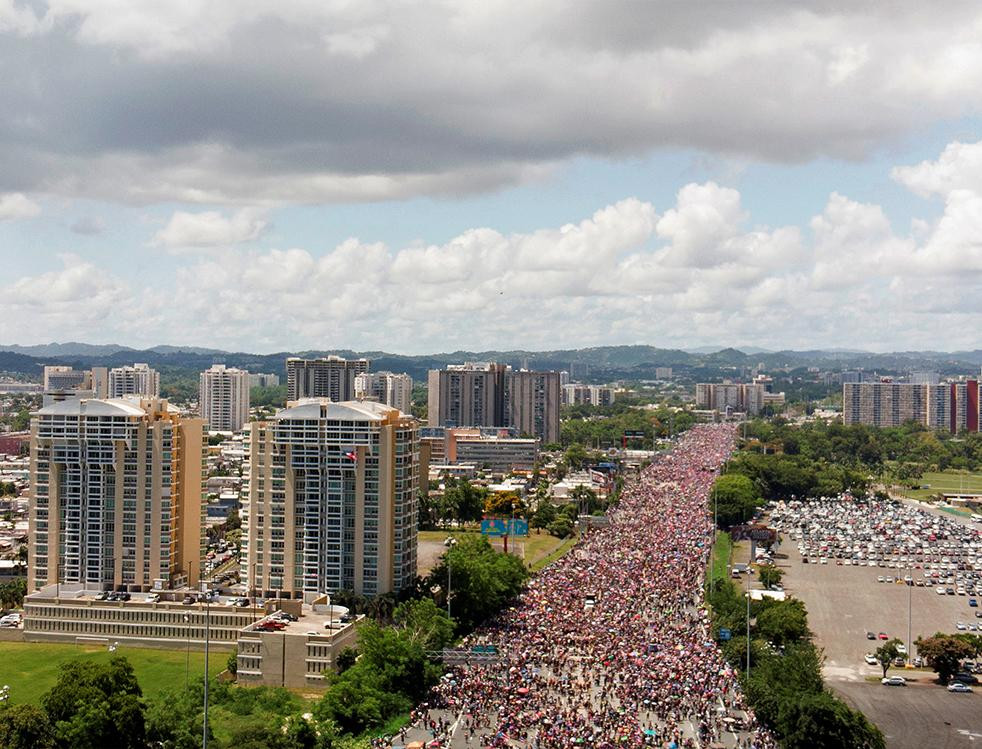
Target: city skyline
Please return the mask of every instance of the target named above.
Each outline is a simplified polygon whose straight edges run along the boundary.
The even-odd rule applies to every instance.
[[[480,9],[432,4],[274,7],[227,2],[166,6],[52,0],[0,4],[0,94],[11,104],[0,117],[0,244],[5,250],[0,309],[10,328],[34,339],[193,345],[257,351],[339,348],[400,350],[409,353],[460,348],[555,348],[644,343],[668,348],[722,343],[782,348],[971,349],[981,313],[974,295],[982,254],[976,240],[982,197],[978,34],[982,13],[971,4],[948,4],[941,12],[905,7],[800,8],[774,3],[714,13],[653,3],[582,3],[576,14],[500,4]]]

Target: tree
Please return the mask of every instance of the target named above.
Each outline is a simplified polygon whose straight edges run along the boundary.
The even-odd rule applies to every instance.
[[[566,517],[561,516],[549,524],[547,529],[550,534],[557,537],[557,538],[564,539],[570,536],[573,532],[573,526],[570,520]]]
[[[439,591],[445,606],[448,587],[448,563],[452,571],[452,613],[457,625],[457,634],[468,632],[487,617],[496,612],[519,593],[528,575],[524,563],[515,555],[498,553],[484,537],[466,536],[459,539],[456,545],[447,550],[438,566],[434,568],[424,583],[426,589]]]
[[[557,507],[547,500],[540,500],[539,504],[530,521],[531,526],[535,528],[546,528],[556,519],[558,512]]]
[[[402,630],[412,643],[419,644],[425,651],[435,651],[442,650],[453,640],[454,622],[443,609],[438,608],[432,599],[425,598],[405,602],[396,607],[394,614],[395,625]]]
[[[106,664],[75,660],[62,665],[56,684],[41,698],[42,706],[55,728],[58,744],[71,747],[93,747],[110,746],[122,749],[142,749],[145,743],[145,707],[141,699],[142,693],[132,668],[126,658],[117,655]]]
[[[765,588],[770,589],[779,584],[783,576],[784,571],[770,564],[760,567],[758,574],[759,581]]]
[[[718,478],[713,486],[712,495],[716,513],[718,527],[725,528],[748,520],[759,505],[760,501],[752,481],[745,475],[728,473]]]
[[[346,647],[337,656],[335,663],[339,673],[342,673],[353,666],[357,660],[358,654],[356,648]]]
[[[579,514],[590,514],[595,508],[599,506],[597,494],[591,488],[581,485],[575,487],[571,490],[569,495],[570,503],[577,507]]]
[[[761,610],[757,613],[754,631],[778,647],[802,641],[810,636],[807,624],[807,616],[803,602],[799,600],[790,600],[778,601],[770,599],[764,599],[761,603]]]
[[[982,656],[982,635],[974,634],[967,632],[959,632],[953,636],[965,642],[973,650],[972,655],[977,658]]]
[[[958,672],[962,660],[971,656],[974,651],[972,647],[963,640],[953,635],[947,635],[940,632],[929,638],[920,638],[915,642],[919,654],[926,659],[928,663],[938,675],[941,682],[946,685],[953,674]]]
[[[226,662],[226,667],[229,672],[233,675],[237,675],[237,652],[233,650],[229,655]]]
[[[513,515],[522,513],[525,509],[525,503],[517,492],[511,491],[506,492],[498,492],[489,494],[484,502],[484,508],[485,514],[510,517]]]
[[[32,704],[20,704],[3,707],[0,711],[0,745],[6,749],[54,749],[55,745],[54,730],[45,712]]]
[[[859,749],[885,749],[885,740],[879,729],[869,722],[861,712],[852,709],[828,692],[821,691],[783,702],[780,709],[779,721],[782,738],[781,745],[787,749],[840,749],[844,747]]]
[[[892,663],[900,654],[898,649],[898,645],[902,644],[898,638],[893,638],[876,649],[874,656],[881,666],[883,673],[883,678],[886,678],[888,670]]]

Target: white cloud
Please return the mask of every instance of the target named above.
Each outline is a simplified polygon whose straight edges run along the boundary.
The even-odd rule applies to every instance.
[[[835,192],[803,227],[755,225],[737,190],[712,182],[684,184],[672,204],[659,211],[653,204],[631,197],[601,208],[579,222],[510,234],[486,227],[468,229],[442,243],[397,247],[351,238],[331,248],[233,248],[234,239],[252,234],[254,223],[217,214],[198,232],[195,213],[187,223],[171,221],[160,241],[214,243],[210,253],[173,258],[178,269],[173,283],[140,290],[78,256],[63,256],[60,269],[18,280],[0,292],[5,320],[13,328],[29,329],[39,339],[114,339],[128,342],[197,344],[243,350],[273,350],[339,347],[415,352],[518,347],[549,349],[620,343],[673,346],[732,341],[777,348],[844,346],[904,349],[975,348],[982,312],[978,289],[982,266],[982,187],[931,188],[944,196],[944,213],[934,221],[917,220],[904,232],[896,231],[882,207]]]
[[[8,193],[6,194],[0,194],[0,221],[15,220],[33,218],[37,216],[41,213],[41,207],[21,193]]]
[[[957,189],[969,189],[982,193],[982,141],[974,143],[955,142],[948,145],[938,159],[934,161],[926,160],[917,165],[895,167],[891,173],[895,179],[919,195],[926,197],[937,195],[942,197]]]
[[[251,208],[244,208],[227,217],[216,211],[209,211],[194,213],[179,211],[174,213],[166,226],[155,234],[152,244],[174,249],[229,246],[254,240],[260,237],[266,229],[268,225],[263,213]]]
[[[799,162],[822,156],[856,159],[945,120],[980,114],[982,102],[982,7],[973,2],[848,4],[759,2],[735,5],[589,0],[570,5],[559,1],[478,3],[311,0],[273,4],[256,0],[39,0],[31,4],[0,0],[0,101],[0,189],[138,202],[175,201],[256,205],[280,201],[319,203],[475,193],[533,180],[578,157],[614,158],[680,148],[747,161]],[[85,69],[86,86],[66,72]]]

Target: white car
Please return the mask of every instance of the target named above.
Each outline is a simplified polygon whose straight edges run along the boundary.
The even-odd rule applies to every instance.
[[[893,676],[881,679],[881,684],[891,686],[906,686],[906,681],[903,677],[897,676]]]
[[[960,631],[965,631],[967,628],[966,623],[960,621],[956,623],[956,629]]]
[[[945,595],[946,591],[944,587],[940,586],[939,585],[936,589],[936,593],[939,595]]]
[[[873,666],[878,665],[878,662],[875,656],[871,653],[867,653],[864,657],[866,664]]]
[[[959,682],[952,682],[947,687],[947,691],[954,693],[970,693],[973,691],[971,687],[963,683]]]
[[[896,648],[897,652],[902,655],[906,655],[907,654],[907,650],[906,646],[902,643],[901,643],[896,646]]]

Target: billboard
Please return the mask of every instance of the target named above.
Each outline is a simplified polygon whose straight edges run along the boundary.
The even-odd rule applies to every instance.
[[[483,535],[494,537],[503,536],[508,534],[508,524],[507,519],[491,517],[486,517],[481,522],[481,531]]]
[[[528,521],[518,518],[508,518],[486,517],[481,521],[481,530],[482,534],[490,537],[511,536],[529,536],[529,531]]]

